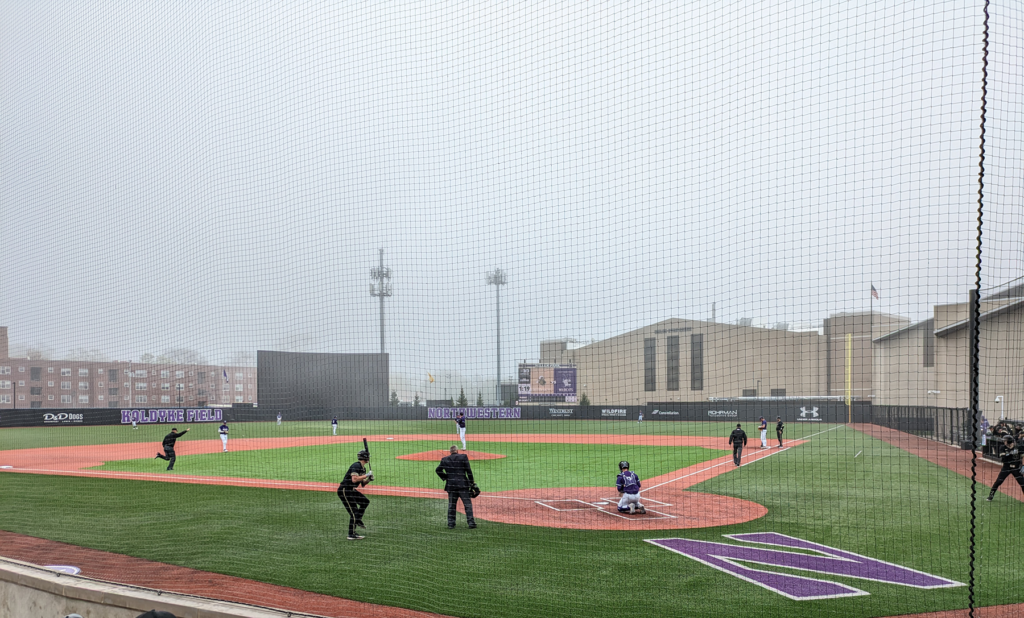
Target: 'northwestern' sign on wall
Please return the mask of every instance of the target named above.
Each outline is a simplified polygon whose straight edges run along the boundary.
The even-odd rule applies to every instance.
[[[964,584],[890,563],[774,532],[723,535],[737,541],[812,551],[823,555],[818,555],[685,539],[647,539],[648,542],[688,557],[709,566],[794,600],[813,600],[866,595],[870,593],[840,583],[764,570],[740,563],[781,567],[809,572],[817,576],[832,575],[862,579],[923,589],[956,587]]]
[[[223,420],[223,413],[221,409],[137,409],[133,410],[121,410],[121,424],[142,423],[181,423],[204,422],[218,422]]]
[[[427,413],[427,419],[455,419],[461,411],[467,419],[488,419],[492,420],[497,419],[521,419],[521,408],[517,407],[511,408],[440,408],[428,408]]]

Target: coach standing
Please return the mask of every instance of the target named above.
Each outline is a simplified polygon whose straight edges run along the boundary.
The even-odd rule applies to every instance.
[[[745,433],[741,428],[741,424],[737,424],[736,428],[731,433],[728,441],[733,447],[733,459],[736,466],[741,466],[742,449],[747,443],[747,437]]]
[[[357,461],[350,466],[343,480],[340,484],[337,493],[350,517],[348,529],[348,540],[360,540],[365,538],[355,532],[356,526],[366,528],[361,519],[369,503],[368,498],[357,489],[361,486],[365,486],[374,479],[372,471],[367,470],[365,464],[369,462],[369,452],[365,450],[360,450],[357,455]]]
[[[177,439],[181,437],[190,430],[187,428],[178,434],[176,428],[172,428],[171,432],[165,436],[162,442],[162,446],[164,450],[164,454],[158,453],[155,458],[163,459],[169,462],[167,469],[169,471],[173,469],[176,458],[174,447]]]
[[[474,479],[468,456],[464,454],[458,454],[458,445],[452,445],[450,449],[450,454],[443,458],[435,470],[437,474],[445,483],[444,489],[448,493],[449,505],[448,503],[447,524],[448,528],[454,528],[456,524],[456,509],[458,501],[461,497],[465,509],[468,527],[476,529],[470,494]]]
[[[777,419],[776,431],[779,444],[779,448],[783,448],[783,440],[784,424],[780,415]]]

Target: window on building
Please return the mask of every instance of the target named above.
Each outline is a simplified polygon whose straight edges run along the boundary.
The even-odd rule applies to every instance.
[[[656,391],[656,339],[652,338],[644,339],[644,385],[645,391]]]
[[[89,390],[89,383],[87,382],[79,382],[78,385],[78,390]]]
[[[104,397],[103,395],[99,395],[97,398],[97,400],[101,402],[104,401]]]
[[[61,376],[65,376],[70,377],[71,375],[71,369],[69,368],[62,368],[61,371]]]
[[[675,391],[679,390],[679,336],[669,336],[667,339],[667,373],[666,380],[667,390]]]
[[[223,385],[222,390],[226,391],[230,390],[230,385],[226,383],[224,384]]]
[[[88,404],[89,402],[89,395],[79,395],[78,398],[78,402],[81,403]]]
[[[786,397],[786,388],[771,388],[770,391],[770,397]]]
[[[48,367],[47,372],[52,374],[53,372],[54,374],[54,368],[52,367]]]
[[[0,375],[10,375],[11,373],[11,367],[9,366],[0,366]]]
[[[24,373],[25,371],[25,367],[23,366],[19,366],[18,370],[20,373]]]
[[[38,396],[38,395],[42,395],[42,387],[31,387],[30,390],[30,394]]]
[[[47,398],[49,401],[53,401],[54,399],[54,395],[48,395]]]
[[[236,373],[234,374],[236,380],[240,380],[244,379],[244,373]]]
[[[78,376],[81,377],[85,377],[89,375],[89,369],[87,368],[79,368],[78,371]]]
[[[163,378],[168,378],[169,376],[169,370],[161,370],[160,373],[160,377]]]
[[[197,379],[199,384],[205,384],[206,380],[206,372],[204,371],[201,371],[197,372]]]
[[[745,397],[756,397],[757,395],[757,389],[743,389],[742,392],[742,396]]]
[[[12,403],[12,396],[8,394],[0,394],[0,403],[4,403],[8,404]]]
[[[207,394],[206,390],[201,388],[200,388],[197,393],[198,396],[201,397],[201,398],[206,396]]]
[[[703,390],[704,386],[704,357],[703,334],[691,334],[691,390]]]
[[[71,388],[71,382],[69,381],[62,381],[60,386],[61,390],[70,390]]]
[[[108,380],[112,382],[117,380],[120,373],[117,367],[112,367],[108,369]]]
[[[119,394],[119,389],[117,388],[108,388],[108,395],[112,397],[118,396]]]
[[[148,384],[144,382],[136,382],[135,385],[135,390],[147,390],[148,388]]]
[[[55,384],[54,381],[48,381],[47,383],[47,387],[51,387],[51,389],[54,385]]]
[[[244,387],[244,385],[240,384],[235,384],[235,391],[238,392],[242,392]]]
[[[12,381],[0,381],[0,389],[4,390],[8,390],[12,389]]]
[[[117,399],[112,399],[107,402],[107,407],[110,408],[116,408],[120,407],[120,403]]]
[[[240,403],[244,402],[244,397],[241,395],[237,395],[234,400],[236,403]]]
[[[18,395],[18,399],[19,401],[23,401],[25,400],[25,396],[23,395]]]
[[[160,402],[163,403],[170,403],[170,396],[168,395],[162,395],[160,398]]]
[[[935,338],[933,332],[933,321],[929,321],[922,330],[923,339],[922,343],[923,347],[923,367],[935,367]]]
[[[170,390],[170,383],[162,383],[161,386],[161,390]]]
[[[148,371],[146,370],[136,370],[134,373],[134,377],[139,378],[147,378],[148,376]]]
[[[18,382],[18,386],[25,386],[25,381],[23,380],[19,380]]]
[[[61,395],[61,404],[71,404],[72,402],[72,396],[70,395]]]
[[[175,372],[175,378],[183,378],[184,376],[184,371],[180,370],[176,371]]]
[[[40,401],[33,401],[31,402],[30,403],[30,408],[41,408],[42,406],[42,402]]]
[[[140,404],[146,404],[147,402],[147,396],[145,395],[136,395],[135,398],[135,403]]]
[[[42,368],[40,367],[30,367],[30,379],[33,381],[41,381]]]

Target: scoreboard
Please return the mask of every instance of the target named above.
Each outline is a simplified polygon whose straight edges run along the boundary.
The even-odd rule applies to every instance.
[[[518,396],[520,402],[552,402],[577,403],[577,370],[575,366],[548,364],[519,364],[518,373]]]

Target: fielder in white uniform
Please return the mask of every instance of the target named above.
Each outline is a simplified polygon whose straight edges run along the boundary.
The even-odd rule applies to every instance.
[[[619,461],[619,473],[616,480],[616,488],[621,496],[617,507],[619,512],[632,514],[637,513],[642,514],[646,513],[645,507],[640,502],[640,481],[637,475],[629,470],[629,461]]]
[[[225,421],[219,428],[219,433],[223,448],[223,452],[228,452],[227,446],[229,429],[229,428]]]
[[[768,448],[767,437],[767,423],[764,417],[760,417],[760,423],[759,428],[760,430],[761,448]]]
[[[277,425],[280,426],[282,421],[282,417],[280,413],[277,416]]]
[[[457,429],[459,437],[462,443],[463,451],[467,450],[466,443],[465,435],[466,429],[466,420],[463,412],[459,412],[455,421],[457,425]]]
[[[338,422],[336,417],[337,416],[333,417],[331,422],[332,430],[332,434],[337,436]]]

